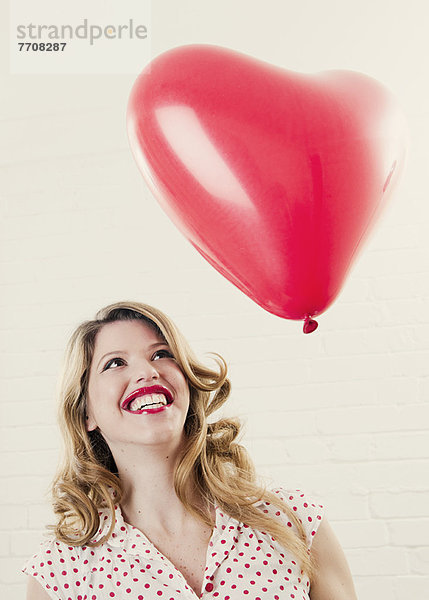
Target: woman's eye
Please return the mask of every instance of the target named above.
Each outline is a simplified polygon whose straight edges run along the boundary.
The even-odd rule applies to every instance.
[[[153,356],[153,360],[156,360],[160,358],[174,358],[173,354],[168,350],[163,349],[165,350],[157,350]]]
[[[113,367],[114,368],[115,368],[122,365],[124,363],[123,359],[119,358],[113,358],[107,362],[103,369],[103,371],[105,371]]]

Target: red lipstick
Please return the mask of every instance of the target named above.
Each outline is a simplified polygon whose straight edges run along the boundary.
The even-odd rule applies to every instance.
[[[140,414],[144,412],[159,412],[165,409],[173,403],[173,398],[171,393],[169,389],[163,386],[159,385],[155,385],[136,389],[132,392],[125,398],[121,404],[121,408],[133,414]],[[151,409],[148,407],[138,411],[128,411],[128,408],[131,402],[137,398],[152,394],[162,394],[166,397],[167,401],[167,405]]]

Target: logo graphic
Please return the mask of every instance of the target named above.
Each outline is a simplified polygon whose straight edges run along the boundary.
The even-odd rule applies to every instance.
[[[119,74],[123,73],[138,74],[151,58],[150,48],[151,36],[149,0],[129,0],[125,3],[107,3],[103,0],[92,0],[90,4],[83,0],[76,0],[72,3],[59,3],[55,0],[40,0],[36,3],[31,0],[11,0],[10,9],[10,73],[47,74],[64,74],[68,73],[81,74]]]

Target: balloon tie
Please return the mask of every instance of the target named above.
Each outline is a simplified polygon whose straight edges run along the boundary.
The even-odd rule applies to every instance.
[[[307,334],[311,333],[317,329],[318,325],[318,323],[308,315],[305,318],[303,327],[303,331],[306,335]]]

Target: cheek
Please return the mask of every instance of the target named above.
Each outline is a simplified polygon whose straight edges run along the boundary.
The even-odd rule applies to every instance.
[[[180,368],[177,364],[172,364],[170,363],[161,373],[160,369],[160,375],[165,378],[166,381],[173,385],[176,391],[182,394],[189,393],[189,389],[187,380]]]
[[[96,386],[90,381],[88,385],[87,392],[87,399],[86,403],[87,411],[93,411],[94,407],[94,399],[97,395],[96,390]]]
[[[109,390],[104,388],[101,381],[90,381],[88,385],[87,396],[87,409],[88,413],[93,415],[97,414],[102,406],[107,407],[108,403],[106,402],[108,395]]]
[[[182,393],[186,394],[189,399],[189,387],[188,382],[181,371],[176,373],[176,385],[177,389],[180,389]]]
[[[87,401],[87,409],[96,413],[101,411],[105,414],[113,414],[118,410],[119,402],[125,393],[127,388],[127,381],[116,373],[114,377],[102,377],[90,379],[88,384]]]

